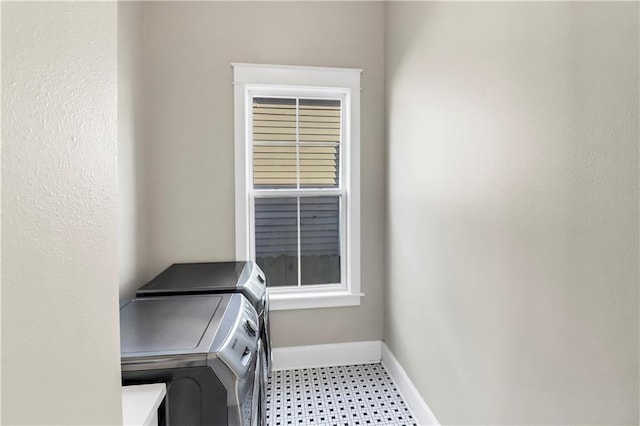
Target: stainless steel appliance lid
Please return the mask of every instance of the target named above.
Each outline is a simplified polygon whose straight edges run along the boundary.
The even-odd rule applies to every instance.
[[[210,290],[220,290],[224,289],[235,290],[239,284],[242,273],[248,262],[221,262],[199,263],[177,263],[170,266],[161,273],[138,290],[140,293],[147,292],[152,293],[155,291],[174,291],[178,293],[192,292]]]
[[[209,295],[196,297],[172,297],[133,299],[121,308],[120,317],[121,353],[122,357],[169,353],[190,354],[195,353],[204,353],[208,351],[218,326],[220,315],[213,321],[214,316],[219,309],[224,310],[230,296],[222,295]],[[224,298],[226,303],[221,303]]]

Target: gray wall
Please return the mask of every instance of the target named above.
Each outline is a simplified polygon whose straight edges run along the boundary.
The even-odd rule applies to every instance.
[[[2,408],[2,424],[112,425],[121,423],[117,266],[117,55],[117,5],[113,2],[60,3],[2,2]]]
[[[129,300],[144,280],[147,263],[147,233],[146,218],[147,214],[146,191],[147,184],[144,178],[144,166],[145,162],[143,136],[142,83],[143,79],[142,58],[142,2],[119,2],[118,7],[118,190],[119,256],[118,260],[120,297],[121,304]]]
[[[382,336],[384,169],[383,118],[383,5],[379,2],[157,2],[143,5],[143,47],[145,135],[144,145],[148,184],[149,267],[146,274],[151,277],[175,261],[232,260],[235,252],[234,231],[234,164],[232,62],[242,62],[363,68],[362,83],[362,272],[362,290],[366,295],[360,307],[273,312],[273,342],[275,347],[355,341],[380,340]]]
[[[388,286],[385,293],[384,338],[440,421],[445,424],[638,424],[638,94],[638,3],[407,3],[391,2],[386,4],[386,74],[388,139],[387,222]]]

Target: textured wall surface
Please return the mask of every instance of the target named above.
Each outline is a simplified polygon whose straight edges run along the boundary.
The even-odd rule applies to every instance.
[[[288,346],[382,339],[382,321],[384,173],[383,115],[383,5],[379,2],[158,2],[144,4],[144,60],[145,159],[148,166],[150,277],[176,261],[232,260],[235,253],[234,223],[234,164],[232,62],[248,62],[287,65],[310,65],[363,68],[361,101],[362,107],[361,132],[362,290],[366,295],[359,307],[274,312],[272,316],[274,346]]]
[[[121,424],[117,265],[117,155],[116,150],[117,86],[117,3],[20,3],[2,2],[2,312],[2,424]]]
[[[142,100],[142,4],[138,2],[120,2],[118,6],[118,194],[119,256],[118,260],[120,297],[121,304],[130,299],[140,285],[144,275],[147,259],[147,255],[146,196],[144,173],[143,117]]]
[[[385,340],[442,424],[638,424],[638,113],[639,80],[638,3],[482,3],[412,3],[390,2],[386,4],[386,79],[388,134],[388,183],[387,262],[389,284],[385,294]]]

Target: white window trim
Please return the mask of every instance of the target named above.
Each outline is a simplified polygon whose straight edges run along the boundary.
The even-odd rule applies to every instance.
[[[271,87],[280,92],[287,89],[295,89],[297,93],[318,93],[318,89],[336,92],[349,92],[345,113],[349,113],[349,149],[343,160],[348,166],[349,173],[345,174],[345,186],[348,192],[346,215],[346,255],[348,264],[344,265],[346,276],[346,288],[327,285],[298,287],[294,289],[273,287],[268,289],[271,310],[285,310],[359,305],[362,296],[360,284],[360,79],[361,69],[289,66],[233,63],[234,77],[234,120],[235,162],[236,260],[248,260],[252,258],[251,227],[249,220],[251,207],[248,192],[249,179],[247,139],[250,124],[246,102],[251,90],[259,90],[261,94],[267,94]]]

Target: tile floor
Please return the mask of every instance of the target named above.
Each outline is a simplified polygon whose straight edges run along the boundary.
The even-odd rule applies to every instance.
[[[332,426],[384,425],[401,426],[416,425],[412,415],[396,388],[391,378],[382,364],[371,364],[279,371],[275,371],[270,375],[266,399],[267,415],[267,426],[305,425]]]

